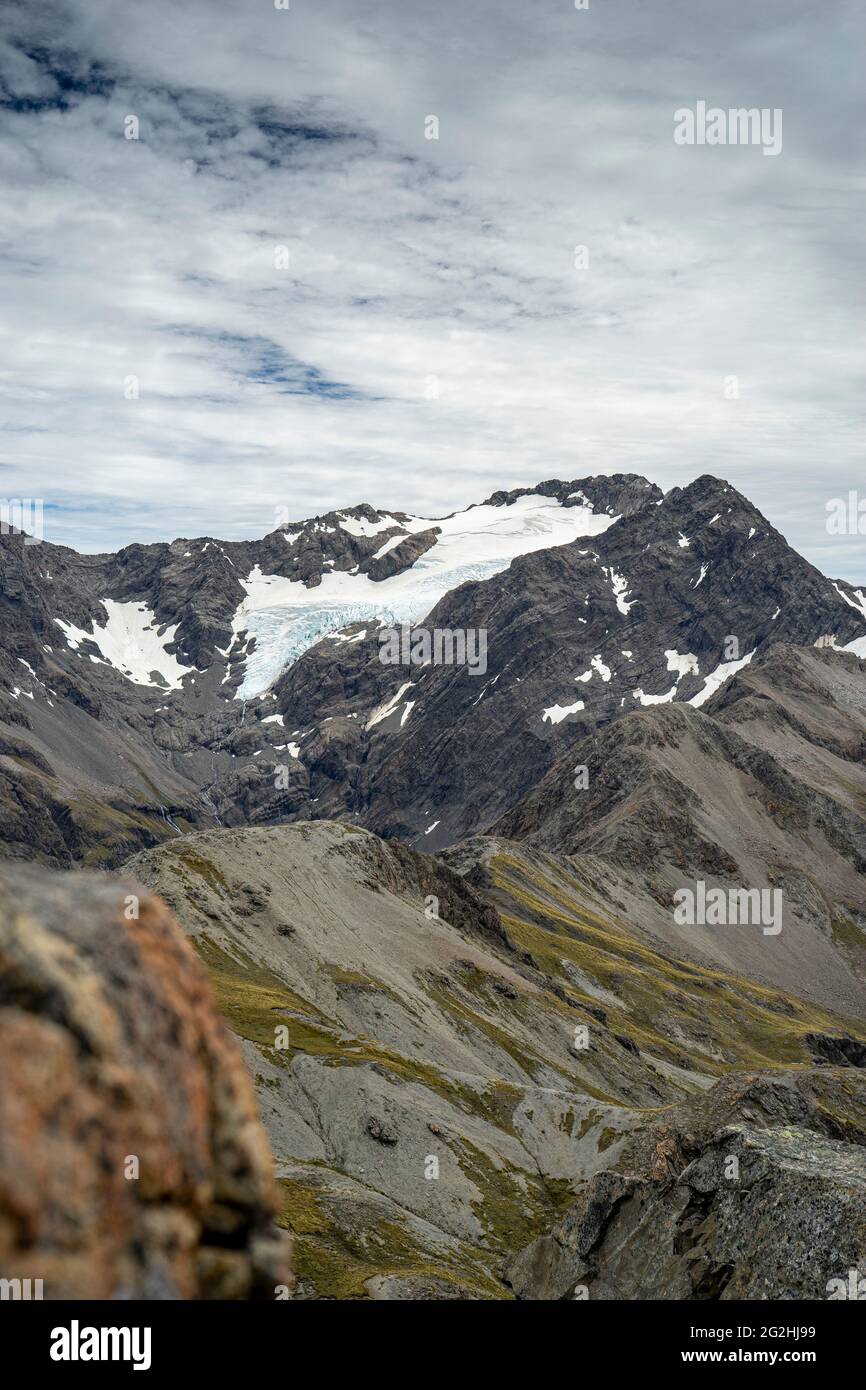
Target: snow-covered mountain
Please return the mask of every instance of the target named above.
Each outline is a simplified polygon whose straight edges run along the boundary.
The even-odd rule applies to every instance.
[[[14,534],[0,536],[0,796],[3,839],[12,852],[59,862],[114,862],[135,848],[200,825],[319,816],[348,817],[429,848],[446,845],[502,815],[541,778],[569,742],[638,709],[678,701],[701,707],[730,676],[776,642],[846,646],[860,656],[866,646],[866,600],[862,591],[819,574],[728,484],[708,477],[666,495],[637,475],[612,475],[496,493],[479,505],[435,520],[362,505],[281,526],[259,541],[180,540],[91,557]],[[485,633],[484,677],[459,664],[380,662],[380,625],[397,622],[455,633]]]
[[[825,578],[792,549],[750,502],[721,480],[707,477],[645,505],[592,538],[518,557],[506,571],[448,593],[425,619],[424,628],[485,631],[487,671],[483,680],[446,664],[382,666],[377,632],[355,633],[355,642],[322,642],[302,655],[274,687],[275,705],[299,745],[299,757],[320,815],[354,813],[371,829],[431,848],[443,847],[488,824],[528,791],[568,744],[638,709],[682,702],[701,709],[729,679],[775,643],[860,646],[866,624],[862,593]]]

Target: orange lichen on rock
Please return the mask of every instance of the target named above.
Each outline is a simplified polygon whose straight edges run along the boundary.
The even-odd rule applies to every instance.
[[[41,1280],[45,1298],[271,1298],[289,1284],[287,1239],[272,1223],[278,1206],[269,1145],[258,1117],[253,1088],[235,1040],[218,1014],[206,973],[162,900],[134,885],[100,875],[4,867],[0,872],[0,1269],[3,1279]]]

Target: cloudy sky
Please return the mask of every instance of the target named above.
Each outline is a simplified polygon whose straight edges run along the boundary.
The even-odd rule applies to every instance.
[[[654,0],[495,0],[296,0],[278,10],[273,0],[5,0],[0,27],[0,494],[45,498],[48,538],[91,551],[180,535],[254,536],[272,528],[277,507],[298,518],[358,501],[436,515],[520,483],[633,470],[669,488],[709,471],[730,479],[821,569],[866,581],[866,537],[827,535],[826,502],[855,488],[864,497],[863,59],[866,19],[862,0]],[[673,141],[674,110],[697,104],[783,110],[783,152],[770,158],[757,146],[680,146]]]

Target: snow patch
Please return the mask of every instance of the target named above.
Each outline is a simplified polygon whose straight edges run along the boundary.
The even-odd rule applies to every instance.
[[[583,701],[579,700],[568,706],[562,706],[557,703],[548,708],[543,711],[543,722],[548,720],[554,725],[558,724],[570,714],[575,713],[581,710],[585,707]]]
[[[674,699],[676,692],[676,683],[669,692],[657,695],[647,694],[640,688],[632,691],[633,697],[643,706],[650,706],[670,702]]]
[[[636,600],[625,602],[625,596],[628,592],[628,581],[621,575],[611,568],[608,573],[618,610],[626,616]]]
[[[371,559],[376,560],[381,558],[407,538],[405,534],[399,534],[388,539],[384,543],[375,553]]]
[[[391,715],[400,703],[406,691],[415,685],[414,681],[408,681],[401,685],[396,693],[376,708],[368,719],[365,725],[365,730],[370,730]]]
[[[59,618],[53,620],[63,630],[69,647],[74,651],[84,642],[90,641],[97,646],[105,661],[133,683],[154,687],[180,688],[183,678],[196,668],[182,665],[166,648],[174,643],[178,625],[163,628],[161,635],[155,614],[144,603],[120,602],[107,599],[100,601],[108,616],[103,627],[94,620],[93,633],[88,633]],[[159,682],[151,678],[154,671],[162,678]]]
[[[603,661],[600,654],[596,654],[591,659],[590,669],[575,678],[576,682],[587,682],[592,678],[593,672],[597,672],[602,678],[604,682],[608,682],[611,678],[612,671]]]
[[[665,656],[667,660],[667,671],[677,672],[677,681],[687,674],[699,675],[699,666],[697,657],[692,653],[680,654],[674,649],[665,651]]]
[[[604,682],[608,682],[611,678],[611,669],[602,661],[601,656],[598,654],[592,658],[591,663],[592,668],[600,674]]]
[[[841,598],[850,606],[860,613],[863,618],[866,619],[866,596],[861,589],[854,590],[855,599],[853,599],[839,588],[838,584],[834,582],[833,586]]]
[[[715,670],[705,678],[705,688],[687,702],[694,707],[700,707],[732,676],[750,662],[755,653],[755,649],[739,660],[719,663]]]

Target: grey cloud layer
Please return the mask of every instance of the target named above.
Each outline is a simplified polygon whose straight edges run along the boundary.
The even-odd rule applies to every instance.
[[[0,247],[0,461],[5,495],[42,495],[51,506],[51,538],[94,549],[178,534],[253,535],[271,527],[277,506],[299,516],[362,499],[435,515],[505,485],[594,471],[637,470],[668,487],[710,470],[730,478],[819,566],[856,581],[866,579],[865,538],[826,535],[825,502],[866,484],[862,467],[863,290],[860,263],[863,10],[855,3],[602,3],[412,4],[293,0],[287,12],[269,5],[75,0],[49,9],[8,6],[3,19]],[[775,160],[752,148],[678,148],[672,139],[674,109],[696,103],[783,108],[784,150]],[[124,118],[138,116],[140,140],[124,140]],[[439,117],[439,141],[423,138],[427,115]],[[588,247],[589,269],[574,269],[574,246]],[[139,378],[140,399],[124,399],[124,380]],[[274,247],[288,247],[289,269],[275,269]],[[736,375],[740,399],[725,399],[724,379]]]

